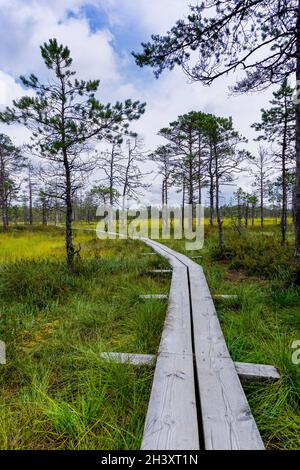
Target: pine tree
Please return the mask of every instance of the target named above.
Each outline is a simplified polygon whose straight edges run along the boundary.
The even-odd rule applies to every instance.
[[[295,237],[295,258],[300,261],[300,0],[230,0],[226,1],[214,0],[204,0],[198,5],[190,7],[190,13],[186,19],[178,21],[165,36],[152,35],[152,41],[142,44],[143,53],[133,53],[138,65],[142,67],[147,65],[153,67],[157,78],[165,68],[172,69],[178,64],[191,79],[210,84],[218,78],[240,69],[244,70],[244,75],[231,90],[240,93],[262,90],[276,83],[280,84],[290,76],[294,77],[297,85],[296,113],[296,178],[294,202]]]
[[[266,194],[268,190],[269,178],[273,171],[273,165],[267,148],[261,145],[260,145],[258,150],[258,154],[252,161],[254,169],[253,173],[254,177],[253,187],[254,187],[258,195],[260,207],[260,222],[261,230],[265,229],[264,228],[264,206]]]
[[[282,184],[281,189],[282,193],[281,224],[282,244],[284,245],[286,241],[287,217],[287,174],[291,167],[291,163],[294,167],[295,155],[295,151],[294,147],[295,139],[295,106],[293,98],[294,89],[288,85],[286,78],[278,91],[273,93],[274,98],[270,101],[271,107],[269,110],[261,109],[261,122],[252,124],[256,131],[262,133],[258,140],[262,139],[275,144],[279,147],[279,150],[275,149],[274,153],[275,157],[275,161],[280,161],[281,171],[281,180]]]
[[[8,123],[18,122],[22,123],[33,132],[32,151],[36,152],[38,156],[46,160],[49,165],[48,175],[64,181],[60,196],[64,199],[66,214],[65,218],[67,263],[69,272],[74,272],[74,259],[76,252],[73,242],[72,223],[73,208],[72,203],[73,196],[77,189],[77,181],[80,176],[93,168],[89,159],[84,158],[83,154],[90,149],[94,139],[102,139],[113,133],[126,132],[129,121],[139,118],[144,111],[146,105],[128,100],[123,103],[118,102],[114,105],[103,105],[97,100],[95,95],[99,86],[99,80],[89,81],[79,80],[73,76],[77,73],[71,69],[72,61],[69,48],[58,44],[56,39],[50,39],[48,43],[44,43],[41,47],[41,54],[44,61],[51,74],[51,79],[45,83],[40,82],[38,78],[32,74],[28,78],[20,77],[23,85],[35,91],[35,97],[25,96],[13,102],[13,107],[0,114],[0,121]]]
[[[0,206],[2,214],[2,219],[3,229],[6,231],[9,225],[9,218],[8,209],[11,198],[17,193],[19,184],[17,184],[16,177],[22,170],[25,164],[25,159],[22,155],[20,149],[14,146],[10,138],[4,134],[0,134]]]
[[[176,164],[174,150],[171,144],[158,146],[156,150],[149,155],[149,159],[157,163],[159,171],[159,173],[162,177],[161,201],[163,206],[168,203],[168,195],[169,187],[172,181],[175,182],[176,178],[173,178],[175,172]]]

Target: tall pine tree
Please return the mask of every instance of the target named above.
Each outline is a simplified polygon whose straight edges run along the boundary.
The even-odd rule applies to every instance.
[[[186,19],[180,20],[163,36],[153,34],[150,42],[142,44],[143,49],[142,53],[133,53],[138,65],[153,67],[157,78],[164,69],[172,69],[178,64],[191,79],[210,84],[216,79],[238,69],[243,71],[244,75],[233,88],[234,92],[241,93],[265,89],[275,83],[280,84],[291,75],[297,82],[296,119],[296,177],[294,201],[295,241],[295,258],[300,261],[300,0],[204,0],[198,5],[190,7],[190,13]]]
[[[261,133],[258,140],[262,139],[275,144],[279,147],[274,149],[275,160],[279,160],[281,168],[281,188],[282,194],[281,222],[282,244],[286,243],[287,213],[288,204],[287,197],[287,175],[291,167],[291,163],[294,167],[295,155],[295,106],[293,98],[294,90],[285,79],[278,91],[273,93],[274,98],[270,101],[271,107],[267,110],[261,109],[261,122],[253,124],[254,129]]]
[[[92,168],[91,161],[84,157],[84,153],[89,149],[93,140],[105,138],[113,133],[127,132],[128,124],[131,120],[138,119],[145,109],[145,104],[128,100],[123,103],[118,102],[114,105],[106,104],[101,104],[95,95],[99,86],[99,80],[85,81],[75,78],[76,72],[72,70],[72,60],[69,48],[63,45],[59,45],[56,39],[50,39],[48,43],[44,43],[41,47],[41,55],[51,75],[48,82],[43,83],[33,74],[28,78],[20,77],[23,85],[35,91],[35,97],[25,96],[13,102],[13,107],[0,114],[0,120],[9,124],[15,122],[22,123],[33,132],[32,150],[49,163],[50,167],[49,175],[64,181],[61,191],[61,196],[64,201],[66,214],[65,216],[67,265],[70,272],[74,271],[74,259],[76,252],[73,242],[72,224],[73,208],[73,197],[77,188],[77,179]]]

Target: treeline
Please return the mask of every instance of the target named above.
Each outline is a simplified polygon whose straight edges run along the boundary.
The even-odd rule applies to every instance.
[[[27,165],[28,177],[29,220],[33,218],[34,175],[38,175],[39,187],[39,199],[45,214],[50,203],[55,205],[57,212],[63,206],[66,237],[67,264],[70,272],[74,271],[74,258],[78,251],[73,242],[72,224],[74,215],[74,199],[97,164],[96,144],[100,141],[112,142],[117,151],[124,136],[133,137],[129,128],[131,122],[138,119],[145,112],[145,103],[127,100],[113,104],[102,104],[96,97],[100,82],[96,80],[83,81],[76,78],[76,73],[72,68],[72,59],[68,47],[58,44],[55,38],[41,46],[41,54],[49,73],[49,81],[40,81],[33,73],[28,77],[21,76],[20,79],[24,87],[31,90],[31,95],[13,101],[12,107],[8,107],[0,115],[0,120],[6,124],[21,123],[31,132],[31,143],[23,149],[16,148],[7,136],[2,135],[0,145],[0,195],[3,225],[5,230],[9,224],[8,209],[17,195],[20,184],[17,176]],[[134,169],[132,159],[129,156],[122,171],[125,191],[131,191],[125,181],[127,177],[128,182]],[[33,157],[38,157],[42,162],[37,169],[33,168]],[[30,154],[30,158],[26,160],[21,150]],[[113,160],[111,155],[108,162]]]
[[[56,224],[63,222],[69,207],[68,220],[92,222],[96,220],[96,209],[101,204],[118,205],[119,198],[138,199],[148,187],[146,174],[141,171],[140,164],[148,160],[154,162],[161,179],[161,206],[174,204],[170,197],[170,190],[176,191],[180,196],[182,206],[200,204],[209,205],[205,212],[211,226],[217,223],[220,247],[224,247],[223,217],[230,217],[236,227],[254,225],[254,217],[259,217],[262,230],[265,217],[272,217],[281,224],[282,244],[286,242],[287,216],[292,213],[295,178],[294,169],[295,160],[294,143],[294,115],[293,90],[285,79],[271,101],[269,109],[261,111],[261,122],[252,124],[258,133],[257,141],[265,141],[264,145],[260,144],[257,155],[250,154],[246,149],[247,141],[234,127],[231,118],[225,118],[206,113],[193,111],[179,117],[157,133],[166,141],[152,152],[145,151],[143,139],[129,130],[128,122],[121,131],[119,124],[114,132],[107,132],[104,137],[106,144],[105,150],[96,151],[84,161],[71,153],[70,162],[71,177],[69,192],[67,186],[64,162],[51,154],[52,148],[48,149],[51,164],[47,166],[34,166],[31,158],[24,156],[25,151],[36,151],[35,145],[22,149],[16,148],[8,137],[2,134],[0,138],[0,187],[2,220],[4,229],[8,228],[9,222]],[[89,184],[87,176],[101,168],[102,176],[97,184]],[[221,203],[221,195],[227,185],[232,195],[230,203]],[[236,186],[237,175],[246,180],[248,191]],[[6,119],[11,120],[13,111],[7,111]]]
[[[118,205],[119,197],[138,200],[154,175],[149,178],[141,169],[141,162],[152,161],[161,179],[161,206],[175,204],[170,198],[170,190],[177,192],[182,206],[208,203],[207,215],[212,226],[217,224],[220,248],[224,248],[223,217],[229,215],[237,229],[252,224],[255,216],[259,214],[261,229],[268,214],[280,219],[282,244],[286,243],[287,217],[290,210],[297,228],[297,218],[294,214],[295,200],[295,107],[293,99],[294,90],[284,77],[278,90],[274,93],[268,109],[262,109],[260,122],[252,124],[260,143],[257,155],[252,155],[247,149],[247,139],[235,129],[231,118],[195,111],[182,115],[158,132],[163,143],[151,152],[145,150],[142,138],[132,131],[129,125],[144,113],[146,104],[131,100],[103,105],[96,97],[99,81],[83,81],[76,78],[69,49],[53,39],[41,46],[42,57],[51,75],[49,82],[42,82],[34,75],[21,78],[23,86],[33,91],[33,96],[24,96],[0,114],[0,121],[7,124],[21,123],[31,131],[31,143],[17,148],[6,134],[0,134],[0,205],[3,229],[7,230],[10,223],[65,223],[67,262],[70,271],[74,270],[74,258],[79,248],[73,244],[72,222],[82,220],[89,222],[95,220],[96,208],[101,204]],[[230,204],[222,202],[222,195],[225,191],[233,194]],[[102,176],[91,185],[89,177],[100,169]],[[248,189],[236,187],[237,176]]]

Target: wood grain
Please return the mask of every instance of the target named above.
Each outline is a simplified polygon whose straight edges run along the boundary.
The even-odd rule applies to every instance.
[[[275,367],[271,365],[267,365],[250,363],[239,362],[235,362],[234,364],[237,372],[239,376],[242,381],[262,380],[270,380],[272,381],[280,379],[280,375],[278,371]]]
[[[246,450],[265,449],[245,395],[234,364],[229,354],[208,286],[202,268],[196,263],[187,257],[157,242],[147,241],[148,245],[178,267],[174,274],[173,292],[170,296],[169,315],[171,328],[166,325],[161,343],[160,351],[169,354],[178,352],[180,356],[184,344],[189,344],[186,333],[190,327],[190,339],[195,360],[194,380],[197,380],[200,397],[202,421],[198,423],[199,429],[203,434],[205,449],[209,450],[218,449],[231,450],[240,449]],[[184,293],[183,298],[187,297],[184,274],[184,267],[188,278],[188,294],[191,303],[192,323],[188,316],[188,299],[185,300],[185,309],[180,303],[183,289]],[[162,371],[158,370],[160,362],[157,362],[156,370],[160,377],[160,381],[164,382]],[[152,414],[155,414],[156,403],[152,400]]]
[[[106,352],[102,352],[99,356],[105,360],[123,364],[123,363],[127,363],[133,365],[150,365],[148,366],[154,365],[156,360],[156,356],[154,355],[142,354],[122,353]]]

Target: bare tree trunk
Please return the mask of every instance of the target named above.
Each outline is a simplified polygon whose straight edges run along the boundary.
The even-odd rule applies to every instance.
[[[33,225],[33,194],[31,176],[31,167],[29,163],[28,170],[28,186],[29,204],[29,224],[32,225]]]
[[[168,181],[166,177],[165,179],[165,186],[164,184],[165,188],[164,186],[165,193],[165,197],[164,198],[166,206],[168,203]]]
[[[248,224],[249,212],[249,205],[247,201],[245,209],[245,228],[248,228]]]
[[[209,192],[210,198],[210,226],[214,226],[214,188],[214,175],[212,170],[213,160],[212,146],[210,143],[210,151],[209,168],[210,188]]]
[[[28,218],[27,205],[27,200],[26,195],[24,195],[23,202],[23,218],[24,224],[25,226],[28,222]]]
[[[162,194],[161,192],[162,196],[162,206],[164,206],[165,202],[165,179],[163,179],[162,184]]]
[[[214,185],[213,178],[211,178],[210,185],[210,225],[213,226],[214,226]]]
[[[223,222],[221,218],[219,202],[219,179],[217,174],[216,177],[216,212],[218,228],[219,241],[219,245],[222,250],[224,247],[224,243],[223,226]]]
[[[3,230],[6,231],[8,230],[9,224],[8,210],[7,203],[7,198],[5,194],[4,193],[4,197],[2,199],[2,214]]]
[[[299,97],[300,85],[300,0],[299,0],[298,4],[297,19],[297,24],[296,28],[297,32],[296,47],[296,77],[297,95],[296,112],[296,180],[295,189],[294,206],[295,228],[295,257],[300,263],[300,101]]]
[[[216,212],[218,228],[219,244],[219,245],[222,251],[224,247],[224,246],[223,223],[221,217],[220,211],[219,196],[219,184],[218,163],[218,158],[216,146],[214,146],[215,160],[215,182],[216,186],[215,190],[216,198]]]
[[[72,215],[73,210],[72,203],[72,194],[71,175],[70,170],[67,153],[63,149],[66,184],[66,195],[65,199],[66,207],[66,240],[67,262],[67,266],[70,273],[74,272],[74,260],[75,252],[73,244],[72,223]]]
[[[241,193],[240,188],[237,193],[237,211],[238,223],[238,227],[241,228],[242,224],[242,218],[241,201]]]
[[[189,204],[192,205],[193,205],[194,201],[193,186],[193,159],[192,136],[192,131],[190,127],[189,136],[189,165],[188,169],[189,173],[189,194],[188,192],[189,200]]]
[[[47,205],[45,197],[44,198],[42,204],[42,224],[46,226],[47,224]]]
[[[113,143],[112,147],[110,165],[109,186],[109,193],[110,205],[113,206],[114,202],[114,172],[115,154],[115,146]]]
[[[201,132],[199,132],[198,137],[198,204],[201,205],[202,201],[202,169],[201,150]]]
[[[282,196],[281,220],[281,231],[282,237],[281,241],[282,245],[285,245],[286,241],[287,214],[287,192],[286,169],[286,159],[287,137],[287,98],[285,95],[285,112],[284,129],[283,133],[282,152]]]
[[[264,228],[264,189],[263,170],[263,165],[261,166],[260,177],[260,212],[261,230],[265,229]]]
[[[253,203],[252,205],[251,211],[252,225],[251,223],[253,229],[254,226],[255,212],[255,207]]]
[[[282,162],[282,202],[281,219],[281,223],[282,245],[285,245],[286,241],[287,218],[287,192],[286,171],[286,160],[284,155]]]
[[[4,158],[2,154],[0,154],[0,186],[1,204],[2,218],[3,230],[6,231],[8,230],[8,217],[7,198],[7,191],[5,183],[5,171]]]
[[[185,176],[183,176],[182,191],[182,233],[184,233],[184,226],[185,208]]]
[[[123,190],[123,203],[122,201],[123,206],[123,210],[125,210],[124,203],[125,205],[125,197],[126,197],[128,192],[129,178],[129,171],[131,163],[131,147],[130,142],[129,140],[128,149],[128,157],[126,169],[125,174]],[[163,180],[162,192],[163,194],[164,188],[164,182]]]

